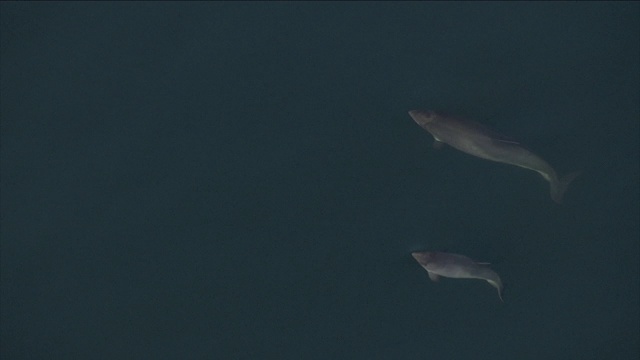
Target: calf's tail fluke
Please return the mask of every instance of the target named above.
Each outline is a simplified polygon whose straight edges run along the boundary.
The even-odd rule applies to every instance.
[[[569,185],[573,180],[581,174],[581,172],[575,172],[568,174],[556,181],[551,183],[551,196],[553,200],[557,203],[561,204],[563,201],[563,196]]]

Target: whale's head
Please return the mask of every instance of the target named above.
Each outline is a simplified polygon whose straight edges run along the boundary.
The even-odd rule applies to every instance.
[[[428,124],[436,120],[437,116],[435,112],[427,110],[412,110],[408,112],[410,113],[409,114],[416,123],[423,127]]]
[[[431,252],[414,252],[413,251],[412,256],[419,264],[423,266],[427,266],[433,259],[435,257],[435,253]]]

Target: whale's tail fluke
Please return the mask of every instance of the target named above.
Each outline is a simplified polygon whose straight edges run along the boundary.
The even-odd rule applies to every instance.
[[[550,190],[552,199],[557,203],[562,204],[564,194],[568,187],[571,182],[582,173],[578,171],[568,174],[556,181],[551,183],[551,188]]]

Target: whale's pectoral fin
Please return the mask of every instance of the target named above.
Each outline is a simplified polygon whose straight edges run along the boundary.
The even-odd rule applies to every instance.
[[[437,282],[438,280],[439,282],[439,275],[428,271],[429,278],[433,281]]]
[[[436,140],[435,141],[434,139],[433,148],[438,149],[440,149],[444,146],[444,142]]]

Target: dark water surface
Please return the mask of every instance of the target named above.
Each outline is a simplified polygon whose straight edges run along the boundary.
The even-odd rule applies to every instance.
[[[639,240],[640,3],[293,3],[251,2],[207,3],[56,3],[2,2],[1,9],[1,274],[1,359],[637,359],[639,354]],[[548,184],[532,171],[480,160],[449,148],[433,150],[431,136],[414,123],[406,112],[418,108],[434,108],[469,116],[526,144],[561,172],[584,171],[568,190],[563,207],[550,200]],[[434,284],[409,254],[416,250],[450,251],[491,263],[507,285],[504,305],[487,282],[445,279]]]

